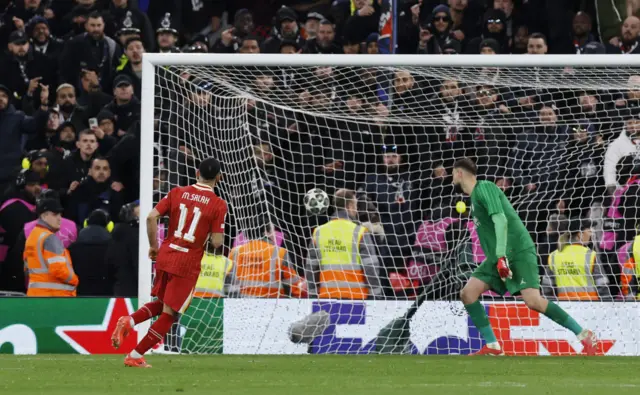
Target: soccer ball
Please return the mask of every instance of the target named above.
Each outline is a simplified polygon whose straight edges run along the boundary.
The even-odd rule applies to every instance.
[[[306,208],[307,212],[313,215],[317,215],[321,214],[327,210],[330,204],[329,196],[322,190],[318,188],[314,188],[307,192],[304,198],[304,204]]]

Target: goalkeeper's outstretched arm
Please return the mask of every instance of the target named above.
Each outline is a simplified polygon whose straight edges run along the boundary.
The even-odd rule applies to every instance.
[[[500,212],[492,215],[491,218],[493,222],[496,235],[496,247],[495,256],[499,258],[506,256],[507,234],[508,228],[507,219],[504,213]]]

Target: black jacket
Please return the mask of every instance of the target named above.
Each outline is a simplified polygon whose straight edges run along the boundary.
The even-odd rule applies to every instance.
[[[61,197],[64,205],[66,192],[67,192],[69,185],[67,169],[65,159],[69,158],[73,152],[69,148],[75,148],[75,143],[73,147],[71,147],[66,144],[64,148],[61,143],[56,141],[49,148],[47,155],[49,170],[47,174],[48,183],[47,184],[48,189],[56,190]]]
[[[82,107],[86,113],[87,119],[95,116],[108,104],[113,100],[113,96],[109,94],[102,91],[88,92],[81,90],[77,99],[78,105]],[[88,122],[83,126],[88,127]]]
[[[4,111],[0,111],[0,184],[14,179],[16,167],[19,167],[22,154],[22,139],[25,134],[33,135],[46,126],[48,116],[48,112],[44,111],[39,111],[35,113],[33,117],[25,115],[22,111],[17,111],[11,103]]]
[[[113,180],[121,182],[124,186],[125,200],[127,202],[133,201],[139,199],[140,181],[140,123],[136,122],[117,144],[111,150],[108,158],[110,163]]]
[[[60,58],[60,81],[68,83],[80,88],[80,70],[85,69],[97,70],[102,88],[106,92],[110,92],[115,69],[119,60],[121,52],[120,46],[112,39],[105,35],[102,40],[96,41],[86,33],[84,33],[76,36],[67,42]]]
[[[107,260],[107,253],[111,249],[112,241],[111,234],[103,227],[96,225],[90,225],[80,231],[78,235],[78,239],[68,247],[74,269],[79,279],[79,283],[77,289],[77,296],[114,296],[113,289],[115,281],[115,265]]]
[[[72,220],[81,225],[91,212],[97,209],[102,209],[108,212],[112,218],[118,218],[119,212],[123,204],[123,191],[117,192],[111,188],[112,179],[102,183],[98,183],[91,177],[87,177],[69,196],[69,200],[66,208],[64,217]]]
[[[56,82],[56,68],[45,55],[34,51],[30,49],[26,56],[22,60],[9,53],[5,53],[0,62],[0,70],[3,70],[0,74],[0,83],[8,87],[14,94],[19,99],[25,96],[30,80],[37,77],[42,77],[41,84],[48,85],[53,89]]]
[[[20,202],[14,202],[5,207],[0,213],[0,226],[5,230],[4,239],[2,244],[9,247],[6,262],[0,262],[0,290],[7,290],[17,292],[25,292],[24,275],[24,268],[22,260],[10,259],[12,255],[12,251],[15,247],[19,236],[23,231],[24,224],[36,219],[36,214]],[[10,198],[19,198],[35,205],[35,201],[23,191],[19,191],[7,197]]]
[[[92,157],[88,161],[84,161],[81,156],[79,150],[75,150],[65,159],[63,166],[65,170],[65,174],[67,178],[67,186],[74,181],[81,181],[87,176],[91,163]]]
[[[602,176],[605,152],[605,144],[598,144],[594,137],[583,141],[575,139],[568,142],[567,150],[558,166],[561,170],[558,177],[562,182],[562,192],[561,199],[565,200],[567,212],[565,215],[570,218],[582,218],[587,215],[594,201],[602,200],[606,193],[606,187]]]
[[[121,223],[117,224],[114,229],[112,234],[113,242],[112,247],[107,253],[107,260],[115,264],[116,268],[114,292],[114,295],[118,297],[137,297],[138,293],[138,257],[139,235],[139,224],[136,222],[131,224]]]
[[[111,112],[115,115],[116,119],[115,131],[122,130],[127,131],[132,126],[134,122],[140,119],[141,113],[140,101],[135,95],[129,103],[122,105],[118,105],[114,98],[114,100],[103,108]]]
[[[50,36],[49,40],[45,44],[41,45],[31,40],[31,46],[34,52],[38,52],[45,56],[50,63],[48,64],[57,66],[60,56],[64,48],[65,41],[56,37]]]
[[[637,227],[640,216],[640,187],[637,185],[631,185],[621,198],[619,209],[623,217],[620,221],[622,226],[618,229],[617,234],[618,247],[628,241],[633,241],[637,233]]]

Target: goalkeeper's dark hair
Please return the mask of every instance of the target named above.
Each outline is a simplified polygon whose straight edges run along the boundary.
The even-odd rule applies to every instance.
[[[221,165],[219,161],[214,158],[207,158],[200,163],[199,168],[200,177],[205,180],[210,181],[215,180],[219,173],[221,169]]]
[[[334,198],[334,204],[337,210],[346,209],[347,204],[352,201],[356,196],[356,192],[352,190],[346,189],[341,189],[336,192]]]
[[[477,167],[473,160],[469,158],[463,158],[456,161],[453,167],[455,170],[455,168],[459,168],[465,170],[475,176],[477,175]]]

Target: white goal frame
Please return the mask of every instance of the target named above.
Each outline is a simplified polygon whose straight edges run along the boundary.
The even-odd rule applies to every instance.
[[[217,66],[334,66],[360,66],[417,67],[545,67],[640,67],[640,55],[485,55],[319,55],[304,54],[294,55],[272,54],[193,54],[173,53],[167,54],[147,53],[143,55],[142,66],[141,129],[140,176],[140,210],[142,218],[140,222],[138,307],[152,300],[150,294],[152,286],[151,277],[152,264],[148,256],[149,245],[146,230],[146,216],[153,208],[153,167],[155,74],[156,66],[204,65]],[[148,320],[137,328],[139,341],[147,332],[150,324]]]

